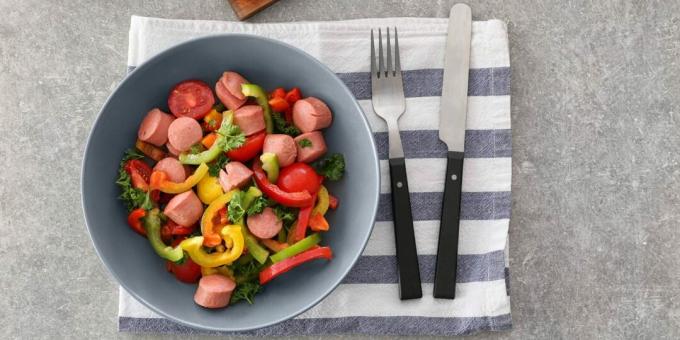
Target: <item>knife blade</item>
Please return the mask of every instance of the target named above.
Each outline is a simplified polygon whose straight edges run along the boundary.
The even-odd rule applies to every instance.
[[[471,8],[465,4],[457,4],[452,7],[450,14],[445,55],[442,94],[440,106],[439,138],[448,146],[446,174],[435,271],[434,288],[434,298],[454,299],[456,283],[458,239],[460,216],[460,209],[463,168],[465,133],[467,110],[467,99],[472,19],[471,20]]]

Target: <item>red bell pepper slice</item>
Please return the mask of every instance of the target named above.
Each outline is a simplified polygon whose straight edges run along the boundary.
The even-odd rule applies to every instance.
[[[300,89],[298,87],[294,87],[285,95],[285,99],[290,105],[291,106],[302,97]]]
[[[275,98],[270,99],[268,103],[269,103],[270,107],[276,112],[284,112],[290,108],[289,104],[285,99],[277,97],[273,97]]]
[[[278,203],[285,206],[300,208],[312,206],[315,198],[306,191],[289,193],[282,190],[275,184],[271,183],[268,179],[266,174],[262,168],[262,162],[257,158],[253,163],[252,169],[254,173],[254,179],[259,189],[266,195]]]
[[[284,119],[289,123],[293,123],[292,112],[292,108],[288,107],[290,108],[284,112]]]
[[[270,98],[285,98],[286,94],[286,92],[284,88],[280,87],[273,90],[270,96]]]
[[[334,210],[338,208],[339,202],[338,198],[332,195],[329,195],[329,207]]]
[[[146,231],[142,224],[141,218],[146,215],[146,210],[142,208],[139,208],[132,211],[128,216],[128,224],[134,231],[143,236],[146,236]]]
[[[289,241],[291,244],[299,241],[305,238],[306,231],[309,224],[310,219],[314,204],[306,207],[301,208],[298,215],[297,223],[294,229],[290,234]],[[313,196],[313,201],[316,200],[316,193]]]
[[[183,226],[178,224],[171,220],[169,220],[166,224],[162,226],[161,231],[161,237],[164,242],[169,243],[174,236],[186,236],[191,234],[196,229],[196,225],[192,226]]]
[[[262,270],[259,274],[259,280],[261,285],[265,284],[274,278],[302,264],[315,259],[323,258],[328,260],[332,259],[332,251],[330,247],[319,247],[317,248],[313,248],[299,254],[276,263]]]

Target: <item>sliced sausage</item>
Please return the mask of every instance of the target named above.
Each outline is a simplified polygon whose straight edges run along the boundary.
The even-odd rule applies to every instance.
[[[166,173],[170,181],[180,183],[178,182],[183,182],[186,178],[186,172],[184,166],[175,158],[167,157],[157,162],[153,169],[155,171],[162,171]]]
[[[204,276],[199,280],[198,287],[194,296],[195,303],[206,308],[220,308],[225,307],[229,304],[232,294],[236,287],[236,283],[231,279],[225,276],[218,274],[213,274]]]
[[[199,142],[202,137],[202,130],[200,124],[194,119],[186,117],[181,117],[174,120],[170,125],[168,131],[168,139],[170,144],[178,151],[183,152],[189,150],[191,146]]]
[[[271,207],[267,207],[259,214],[247,216],[247,227],[252,234],[261,239],[268,239],[277,235],[282,228],[282,221],[278,219],[277,215]]]
[[[235,110],[242,106],[246,102],[247,98],[243,94],[241,90],[241,85],[249,82],[239,74],[235,72],[224,72],[222,76],[216,84],[215,89],[217,96],[224,105],[231,110]]]
[[[291,136],[283,134],[270,134],[265,137],[263,148],[263,154],[268,152],[277,154],[279,165],[282,168],[294,163],[297,155],[297,150],[295,140]]]
[[[317,159],[327,152],[327,147],[323,135],[319,130],[298,135],[295,139],[297,150],[297,161],[308,163]]]
[[[176,223],[183,226],[191,226],[197,222],[201,217],[203,213],[203,205],[192,189],[189,191],[176,195],[169,201],[163,212],[169,218]]]
[[[162,111],[157,108],[150,110],[147,114],[140,125],[138,132],[138,139],[157,146],[161,146],[168,141],[168,130],[175,117]]]
[[[242,187],[248,183],[254,172],[247,167],[243,163],[232,161],[227,164],[224,169],[220,171],[219,178],[220,184],[225,192],[231,191],[231,190]]]
[[[259,105],[247,105],[240,108],[234,112],[234,121],[245,135],[249,136],[265,129],[265,126],[263,110]]]
[[[181,152],[175,148],[168,142],[167,144],[166,142],[166,147],[171,155],[175,156],[179,156]]]
[[[323,101],[314,97],[307,97],[307,98],[299,100],[293,105],[293,119],[294,125],[303,132],[309,132],[327,127],[331,125],[332,119],[331,111]]]

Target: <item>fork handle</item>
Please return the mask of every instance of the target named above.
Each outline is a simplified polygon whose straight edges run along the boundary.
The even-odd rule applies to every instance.
[[[457,264],[460,214],[463,167],[464,154],[460,152],[449,151],[447,157],[447,165],[445,181],[445,186],[442,207],[435,272],[434,287],[434,298],[455,299]]]
[[[422,298],[421,282],[414,232],[409,192],[404,158],[389,158],[392,200],[392,207],[394,222],[399,284],[401,300]]]

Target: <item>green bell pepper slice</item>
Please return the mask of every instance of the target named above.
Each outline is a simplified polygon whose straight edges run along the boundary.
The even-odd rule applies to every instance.
[[[153,209],[147,213],[147,214],[144,218],[144,227],[146,231],[147,237],[154,251],[162,258],[174,262],[178,262],[183,259],[184,253],[181,247],[175,247],[175,248],[165,245],[161,238],[161,223],[160,214],[158,209]]]
[[[245,96],[250,97],[254,97],[256,101],[263,109],[266,131],[267,134],[271,134],[273,131],[273,123],[271,115],[271,109],[268,102],[268,96],[266,92],[259,86],[254,84],[242,84],[242,92]]]
[[[268,179],[271,183],[275,183],[277,181],[279,174],[279,164],[278,159],[276,154],[268,152],[263,154],[259,157],[262,162],[262,168],[267,174]]]
[[[255,186],[251,186],[246,192],[243,199],[243,209],[247,211],[252,204],[258,197],[262,196],[262,192],[256,187]]]
[[[252,255],[254,259],[260,263],[260,264],[264,264],[269,256],[269,252],[262,246],[258,242],[256,238],[252,234],[251,235],[246,225],[241,225],[245,243],[247,250],[248,248],[248,253]]]
[[[275,263],[279,262],[303,252],[318,244],[321,240],[319,233],[314,233],[286,248],[270,256],[271,262]]]

